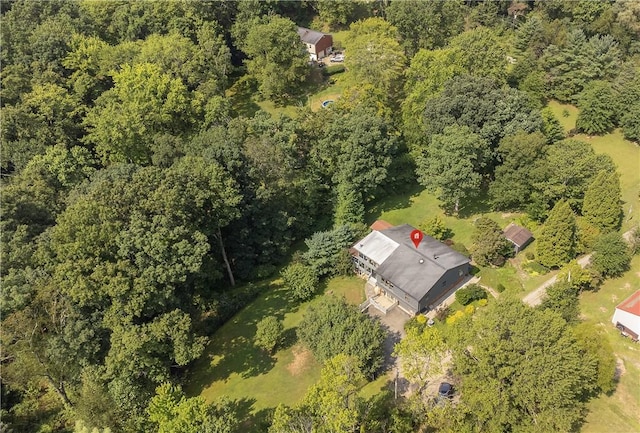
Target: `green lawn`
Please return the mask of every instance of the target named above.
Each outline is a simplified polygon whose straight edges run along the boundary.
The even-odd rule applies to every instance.
[[[639,223],[640,217],[640,146],[624,139],[620,130],[616,129],[612,133],[600,136],[590,136],[583,134],[578,134],[572,137],[591,144],[596,153],[606,153],[611,157],[616,165],[621,178],[620,179],[625,217],[623,221],[623,230],[628,229]],[[561,123],[566,132],[574,129],[579,109],[571,105],[550,101],[549,106]],[[563,117],[562,113],[566,110],[568,117]]]
[[[265,410],[276,407],[280,402],[291,406],[300,400],[309,386],[318,380],[321,367],[310,352],[301,345],[296,343],[295,330],[309,306],[317,302],[324,296],[344,296],[350,303],[359,304],[364,300],[364,280],[354,277],[334,277],[327,284],[323,294],[316,295],[316,299],[298,306],[278,279],[264,284],[264,293],[225,324],[213,335],[205,353],[192,369],[189,382],[185,388],[188,395],[200,395],[210,402],[225,395],[238,403],[252,428],[258,430],[256,426]],[[284,322],[285,345],[272,356],[256,348],[252,343],[258,320],[273,314]]]
[[[586,292],[581,295],[580,304],[582,314],[586,321],[596,324],[599,330],[610,342],[616,357],[620,360],[622,373],[616,389],[611,395],[604,395],[590,402],[588,406],[590,411],[582,431],[588,433],[614,432],[619,433],[640,431],[640,344],[631,342],[628,338],[622,337],[611,322],[615,306],[631,294],[640,289],[640,256],[635,256],[632,262],[630,271],[619,278],[607,280],[597,292]]]

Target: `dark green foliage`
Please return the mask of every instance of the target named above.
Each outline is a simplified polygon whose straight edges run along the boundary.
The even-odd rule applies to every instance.
[[[485,289],[480,286],[476,284],[471,284],[458,290],[455,295],[457,301],[461,304],[466,306],[467,305],[474,301],[482,299],[487,299],[488,295]]]
[[[503,137],[497,149],[498,158],[503,162],[495,168],[495,180],[491,183],[489,191],[493,205],[496,209],[522,209],[531,202],[531,197],[534,191],[534,172],[540,164],[539,160],[544,156],[545,148],[545,137],[539,132],[528,134],[521,131],[515,135]]]
[[[506,287],[501,283],[499,283],[496,287],[497,292],[500,293],[504,292],[506,289]]]
[[[379,323],[368,316],[360,313],[356,306],[348,305],[344,299],[328,295],[322,302],[309,308],[297,330],[298,338],[308,346],[320,361],[325,361],[339,354],[344,354],[355,357],[364,373],[368,375],[373,375],[382,364],[382,345],[385,334]]]
[[[543,126],[542,131],[547,139],[547,143],[550,144],[562,140],[565,136],[564,130],[561,125],[558,119],[554,115],[552,111],[549,107],[545,107],[541,112],[543,122]]]
[[[275,316],[267,316],[256,324],[256,333],[254,339],[254,344],[268,352],[272,353],[282,339],[283,325],[281,321]]]
[[[615,173],[615,166],[611,158],[605,154],[596,154],[592,147],[587,143],[575,140],[569,139],[548,146],[546,150],[546,157],[538,163],[536,168],[531,174],[534,185],[534,194],[532,194],[532,202],[540,201],[539,205],[545,211],[553,206],[560,199],[567,200],[575,212],[580,212],[582,208],[582,200],[589,185],[601,170]]]
[[[579,288],[569,282],[563,280],[557,282],[546,289],[546,295],[540,307],[546,309],[551,309],[561,315],[563,319],[570,323],[574,323],[578,321],[578,317],[580,310],[578,295],[579,293]]]
[[[334,274],[336,265],[340,259],[342,250],[350,246],[354,239],[353,229],[345,225],[330,231],[320,232],[315,233],[311,238],[305,240],[308,250],[303,255],[304,259],[319,277],[323,277]]]
[[[236,43],[247,55],[250,59],[246,62],[248,72],[259,84],[258,89],[263,97],[278,102],[284,101],[297,93],[308,72],[307,57],[305,47],[299,37],[295,23],[289,19],[277,15],[273,15],[254,20],[249,27],[245,36],[236,39]]]
[[[507,298],[501,299],[477,315],[473,321],[463,329],[463,335],[454,352],[454,372],[462,379],[459,388],[462,403],[455,408],[458,412],[462,411],[467,429],[457,427],[456,431],[472,431],[475,426],[481,425],[488,431],[571,431],[582,421],[586,398],[598,392],[597,378],[598,364],[596,357],[577,341],[571,328],[556,312],[545,309],[532,309],[526,306],[518,299]]]
[[[530,133],[541,130],[542,120],[539,111],[535,109],[529,97],[526,93],[513,89],[500,87],[497,82],[489,78],[466,75],[461,75],[453,78],[446,83],[443,91],[437,96],[431,99],[424,109],[423,123],[428,136],[443,132],[446,126],[452,125],[467,126],[474,132],[489,142],[491,147],[495,148],[503,137],[516,134],[520,130]]]
[[[612,277],[619,276],[629,268],[631,257],[627,244],[620,233],[616,232],[612,232],[601,236],[594,244],[594,251],[591,260],[592,269],[599,274],[605,277]]]
[[[622,220],[621,193],[619,175],[615,172],[600,171],[586,190],[582,207],[582,214],[587,222],[591,223],[603,233],[614,231],[618,229]]]
[[[599,391],[607,394],[613,391],[616,386],[616,360],[615,353],[603,329],[602,329],[595,324],[583,322],[574,327],[574,332],[578,342],[588,354],[588,356],[596,359],[597,363],[596,385]]]
[[[632,228],[628,237],[629,249],[631,254],[635,255],[640,253],[640,225],[636,225],[636,226]]]
[[[281,273],[284,285],[290,290],[295,298],[300,301],[305,301],[310,299],[316,290],[319,282],[318,278],[311,267],[305,264],[299,262],[288,265]]]
[[[211,433],[231,433],[237,426],[239,422],[230,401],[222,400],[213,405],[208,405],[202,396],[186,398],[180,387],[173,386],[169,383],[164,383],[157,388],[155,396],[150,400],[148,410],[150,421],[156,425],[159,433],[192,433],[196,431]]]
[[[590,82],[578,98],[578,107],[580,110],[576,123],[576,128],[588,134],[602,134],[611,130],[617,123],[618,110],[616,96],[610,83],[602,81]]]
[[[409,0],[405,1],[392,2],[386,10],[386,15],[389,22],[397,28],[403,42],[403,46],[408,56],[413,56],[421,49],[432,49],[444,46],[449,38],[461,32],[463,28],[463,15],[464,9],[462,3],[452,2],[429,2]]]
[[[536,254],[541,264],[550,268],[555,267],[559,267],[573,258],[575,254],[576,236],[576,225],[575,216],[569,205],[566,201],[559,201],[551,211],[544,225],[541,233],[537,240],[537,247]]]
[[[618,44],[612,36],[608,35],[601,36],[597,35],[588,39],[582,30],[576,29],[569,32],[564,44],[560,46],[551,45],[546,48],[541,61],[550,81],[552,95],[557,99],[566,102],[575,102],[582,91],[588,87],[590,80],[601,80],[606,81],[615,78],[619,70],[620,60],[620,52],[618,48]]]
[[[477,263],[482,266],[492,265],[497,266],[502,266],[508,256],[512,255],[513,251],[513,246],[506,238],[500,226],[494,221],[488,218],[480,217],[475,223],[476,228],[472,238],[473,242],[471,249],[473,260]]]
[[[446,211],[456,213],[477,193],[481,182],[481,170],[485,165],[488,158],[489,150],[488,143],[477,134],[473,133],[468,127],[446,126],[442,134],[433,135],[430,146],[422,154],[418,155],[416,162],[416,171],[420,183],[436,193]]]

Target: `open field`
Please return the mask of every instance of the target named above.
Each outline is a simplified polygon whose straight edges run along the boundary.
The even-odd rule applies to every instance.
[[[640,256],[635,256],[631,264],[631,269],[621,277],[606,281],[597,292],[583,292],[580,299],[580,307],[584,320],[597,325],[600,332],[610,343],[619,364],[620,379],[616,389],[611,395],[604,395],[590,402],[588,406],[590,411],[582,431],[586,433],[598,433],[605,432],[628,433],[640,431],[640,343],[633,343],[630,339],[622,337],[611,321],[616,305],[640,288]]]
[[[307,349],[296,343],[295,331],[306,310],[323,296],[344,296],[350,303],[359,304],[364,300],[364,280],[354,277],[335,277],[327,283],[323,293],[307,303],[297,305],[279,279],[264,283],[264,293],[225,324],[213,335],[205,353],[192,369],[189,382],[185,388],[189,395],[201,395],[209,402],[224,396],[236,401],[251,425],[256,425],[267,410],[281,403],[293,405],[301,399],[309,386],[319,379],[321,366]],[[284,322],[284,346],[271,356],[254,346],[252,342],[257,322],[268,315],[274,315]]]

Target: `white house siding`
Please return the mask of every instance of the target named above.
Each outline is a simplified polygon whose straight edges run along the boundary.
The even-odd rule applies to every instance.
[[[617,326],[617,322],[621,324],[638,335],[640,335],[640,316],[621,310],[616,308],[615,312],[612,319],[612,323]]]

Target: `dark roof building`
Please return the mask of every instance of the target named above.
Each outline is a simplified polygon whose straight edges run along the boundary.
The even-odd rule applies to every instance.
[[[518,225],[511,223],[503,231],[506,238],[514,245],[515,253],[516,254],[526,247],[533,239],[533,234],[527,229]]]
[[[351,250],[357,272],[369,277],[369,281],[375,284],[382,294],[398,302],[399,306],[410,314],[415,314],[421,311],[432,308],[439,302],[445,293],[463,280],[469,272],[469,258],[459,253],[432,237],[425,235],[417,248],[411,239],[411,232],[416,229],[407,224],[383,229],[387,224],[377,222],[371,227],[380,227],[382,230],[375,230],[354,245]]]
[[[305,45],[309,54],[310,60],[316,61],[325,57],[331,54],[333,42],[331,34],[326,34],[317,31],[302,27],[298,27],[297,30],[301,40]]]

